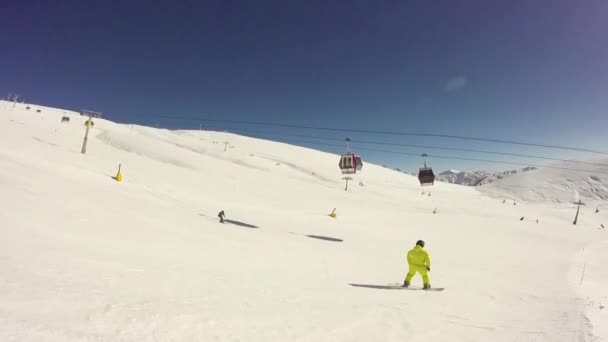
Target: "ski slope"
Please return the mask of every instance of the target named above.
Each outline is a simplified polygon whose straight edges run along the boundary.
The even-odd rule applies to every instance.
[[[345,191],[337,156],[304,148],[225,133],[202,131],[171,131],[94,119],[86,155],[80,153],[86,120],[76,113],[38,106],[0,102],[0,331],[0,341],[467,341],[607,341],[607,231],[597,227],[608,224],[607,213],[583,209],[577,227],[571,224],[575,209],[543,203],[505,203],[469,187],[436,182],[431,196],[423,195],[415,177],[367,163]],[[401,283],[407,271],[405,255],[417,239],[424,239],[433,260],[431,279],[433,286],[446,288],[444,292],[397,291],[352,287],[349,283],[385,285]],[[216,215],[222,209],[233,224],[219,224]],[[119,162],[125,179],[119,183],[114,180]],[[63,114],[71,117],[71,123],[60,123]],[[336,207],[336,219],[327,215]],[[413,285],[422,285],[418,276]]]
[[[549,168],[539,169],[517,174],[480,187],[479,190],[491,195],[513,198],[530,202],[570,203],[580,200],[591,205],[604,205],[608,199],[608,159],[602,158],[584,161],[589,164],[578,163],[573,161],[566,161],[554,164],[555,168]],[[573,171],[569,169],[580,170],[591,170],[592,172]]]

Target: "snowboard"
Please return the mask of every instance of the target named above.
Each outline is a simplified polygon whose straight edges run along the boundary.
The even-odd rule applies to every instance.
[[[363,284],[359,284],[349,283],[350,286],[357,287],[376,289],[397,290],[425,291],[433,292],[437,292],[442,291],[446,288],[434,287],[432,287],[428,289],[424,289],[421,287],[402,287],[402,286],[398,284],[390,285],[385,285]]]

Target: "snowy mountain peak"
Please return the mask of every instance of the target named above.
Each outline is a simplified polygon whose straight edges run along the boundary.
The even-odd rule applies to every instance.
[[[492,172],[490,171],[481,171],[481,170],[466,172],[461,172],[456,170],[450,169],[439,174],[437,180],[448,183],[470,186],[477,186],[494,182],[494,181],[520,173],[537,169],[533,167],[527,167],[519,170],[497,171]]]
[[[449,169],[439,174],[439,176],[446,175],[452,175],[460,173],[460,171],[453,169]]]
[[[589,204],[603,205],[608,198],[608,171],[607,160],[600,160],[593,164],[588,164],[583,168],[589,171],[580,171],[581,164],[571,161],[565,161],[554,165],[556,168],[547,168],[537,169],[530,172],[522,172],[478,188],[482,192],[496,196],[516,198],[527,202],[556,203],[571,203],[581,200]]]

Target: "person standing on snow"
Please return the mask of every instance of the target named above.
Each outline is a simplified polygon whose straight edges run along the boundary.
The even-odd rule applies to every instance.
[[[423,288],[428,290],[431,286],[428,272],[430,272],[431,260],[428,252],[424,249],[425,243],[423,240],[418,240],[415,247],[407,253],[407,259],[409,267],[409,271],[403,283],[403,287],[408,287],[411,283],[412,278],[419,272],[423,279]]]

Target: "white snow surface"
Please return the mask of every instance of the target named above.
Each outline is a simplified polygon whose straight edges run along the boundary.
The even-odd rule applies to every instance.
[[[543,341],[607,341],[608,231],[597,227],[608,224],[607,213],[584,206],[577,226],[571,225],[575,208],[543,203],[503,204],[501,200],[468,187],[439,183],[422,194],[417,178],[367,163],[345,192],[336,155],[299,147],[224,133],[201,131],[171,131],[94,119],[86,155],[80,154],[85,118],[75,113],[32,105],[0,103],[0,341]],[[417,239],[424,239],[433,260],[431,280],[434,287],[446,287],[444,292],[386,290],[352,287],[349,283],[384,285],[401,283],[407,270],[405,255]],[[237,224],[219,224],[216,215],[221,210]],[[124,181],[119,183],[112,178],[121,162]],[[311,238],[307,235],[341,239],[336,241]],[[71,117],[71,123],[60,123],[63,114]],[[224,140],[234,146],[224,151]],[[335,207],[337,218],[327,216]],[[413,286],[422,285],[419,276]]]
[[[556,168],[543,168],[517,174],[477,188],[478,190],[496,197],[504,197],[531,202],[544,202],[568,204],[581,200],[590,206],[605,205],[608,198],[608,158],[584,161],[589,164],[583,164],[572,161],[566,161],[551,165]],[[590,170],[588,171],[576,171],[578,170]]]
[[[450,169],[441,173],[437,176],[437,180],[440,181],[455,184],[470,186],[478,186],[491,183],[511,176],[536,169],[533,167],[527,167],[518,170],[498,171],[485,171],[481,170],[471,171],[459,171]]]

